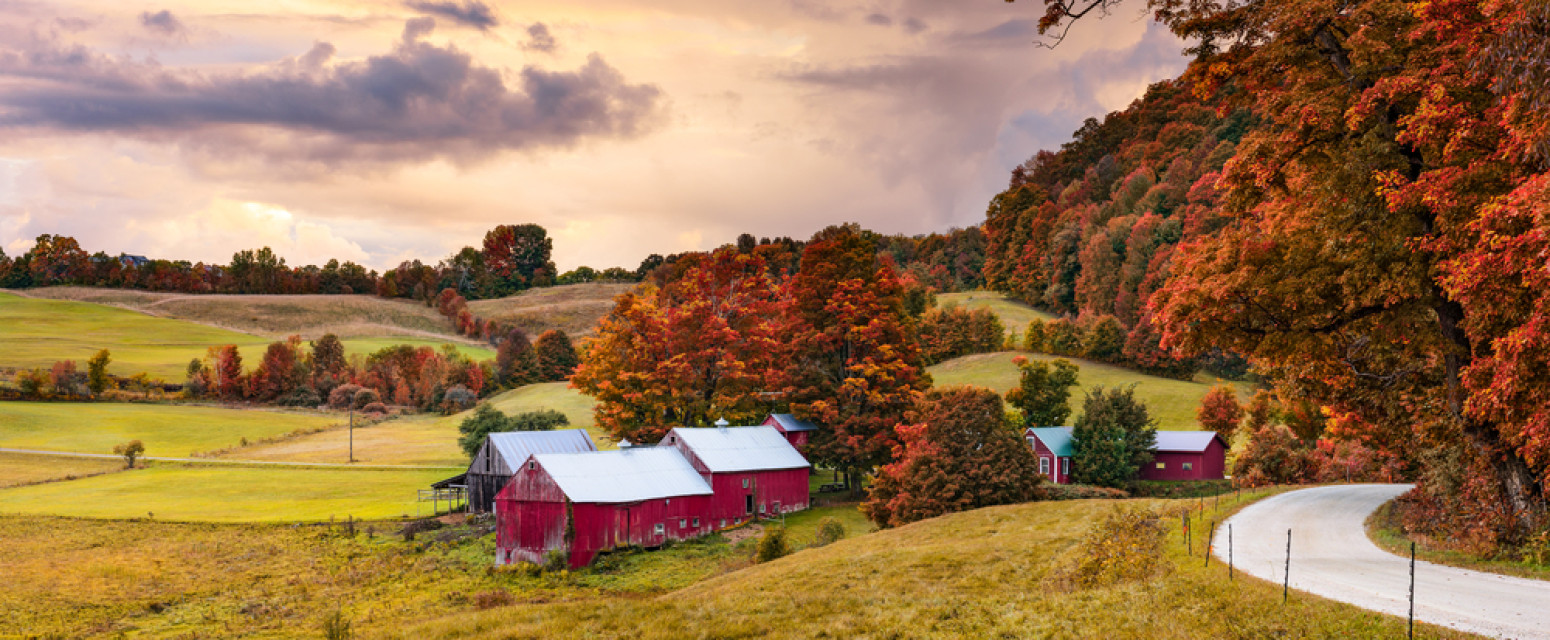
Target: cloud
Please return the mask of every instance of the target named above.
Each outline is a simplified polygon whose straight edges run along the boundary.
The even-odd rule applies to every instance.
[[[863,19],[869,24],[880,26],[891,26],[893,22],[891,18],[886,15],[879,13],[870,13]]]
[[[557,43],[545,24],[541,23],[535,23],[526,29],[530,39],[521,46],[525,49],[533,50],[549,53],[555,50]]]
[[[0,44],[0,128],[48,133],[89,132],[178,139],[189,147],[228,152],[239,149],[269,157],[331,163],[417,161],[441,157],[466,162],[501,151],[567,148],[589,139],[637,137],[655,128],[665,100],[656,85],[629,83],[620,72],[595,54],[573,71],[551,71],[528,65],[508,78],[500,69],[483,66],[454,46],[441,47],[420,40],[435,26],[431,18],[409,20],[392,52],[356,61],[333,61],[334,46],[319,42],[309,53],[242,73],[202,73],[101,54],[81,46],[65,46],[40,36],[6,49]]]
[[[169,37],[183,34],[185,30],[184,26],[170,11],[165,9],[158,12],[142,12],[139,18],[142,25],[147,29],[160,35]]]
[[[450,1],[411,0],[405,5],[420,12],[449,19],[457,23],[483,31],[499,25],[491,7],[478,0],[471,0],[461,3]]]

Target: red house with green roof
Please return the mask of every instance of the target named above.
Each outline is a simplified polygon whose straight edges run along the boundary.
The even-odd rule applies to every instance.
[[[1160,431],[1156,431],[1156,443],[1153,449],[1153,460],[1141,468],[1138,475],[1143,480],[1183,481],[1188,480],[1220,479],[1224,477],[1227,445],[1217,433],[1210,431]],[[1038,470],[1056,484],[1069,484],[1072,471],[1072,427],[1038,427],[1025,429],[1025,437],[1038,460]]]

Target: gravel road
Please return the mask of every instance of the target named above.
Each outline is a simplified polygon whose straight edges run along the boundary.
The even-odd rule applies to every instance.
[[[1344,485],[1305,489],[1274,496],[1243,509],[1218,528],[1214,554],[1225,561],[1228,551],[1223,528],[1231,523],[1236,569],[1277,584],[1283,580],[1288,528],[1292,531],[1290,579],[1291,588],[1401,617],[1407,616],[1408,559],[1380,550],[1365,534],[1364,521],[1377,507],[1410,489],[1410,485]],[[1416,561],[1416,620],[1501,638],[1550,638],[1550,582],[1497,575]]]

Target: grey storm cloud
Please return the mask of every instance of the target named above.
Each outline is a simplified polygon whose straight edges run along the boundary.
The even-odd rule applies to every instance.
[[[535,23],[527,29],[529,40],[522,45],[524,49],[545,52],[553,52],[557,45],[556,40],[545,25],[542,23]]]
[[[176,35],[184,31],[184,26],[168,9],[157,12],[141,12],[140,17],[140,23],[148,30],[167,36]]]
[[[498,21],[490,7],[479,0],[471,0],[461,3],[450,1],[411,0],[405,5],[420,12],[449,19],[461,24],[481,30],[486,30],[498,25]]]
[[[406,160],[445,157],[459,160],[474,159],[499,151],[568,147],[589,138],[627,138],[645,134],[660,122],[665,100],[658,86],[632,83],[595,53],[578,69],[554,72],[530,65],[505,77],[499,69],[482,66],[455,46],[439,47],[420,40],[435,24],[429,17],[408,21],[403,36],[390,53],[357,61],[333,62],[334,46],[320,42],[308,53],[243,74],[216,75],[169,69],[36,38],[17,49],[0,49],[0,128],[60,132],[109,132],[159,137],[192,137],[195,146],[239,145],[265,137],[251,134],[254,127],[286,133],[306,145],[277,145],[271,153],[311,160]]]

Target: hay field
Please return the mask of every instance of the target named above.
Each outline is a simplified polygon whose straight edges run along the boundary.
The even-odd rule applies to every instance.
[[[534,289],[503,299],[473,301],[468,304],[474,315],[488,319],[494,319],[520,327],[535,337],[548,329],[561,329],[574,339],[593,334],[599,319],[612,310],[614,297],[635,287],[630,283],[586,283]]]
[[[185,457],[198,453],[238,446],[245,437],[249,442],[296,432],[321,429],[343,421],[344,415],[307,410],[237,409],[201,406],[154,404],[30,402],[0,402],[0,447],[81,453],[110,454],[114,446],[135,439],[143,441],[148,456]]]
[[[0,452],[0,489],[17,486],[72,479],[117,471],[124,468],[124,460],[114,458],[88,458]]]

